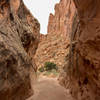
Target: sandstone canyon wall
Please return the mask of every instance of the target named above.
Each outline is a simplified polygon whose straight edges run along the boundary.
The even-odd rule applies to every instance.
[[[59,68],[62,68],[66,63],[66,62],[65,58],[67,54],[70,51],[68,50],[69,44],[69,34],[67,34],[71,32],[72,20],[74,16],[75,10],[75,8],[74,3],[70,0],[61,0],[60,3],[56,4],[55,7],[55,14],[50,14],[49,18],[48,29],[48,34],[46,35],[41,35],[40,38],[39,48],[38,48],[35,56],[35,60],[38,67],[44,66],[44,63],[49,61],[52,62],[56,63]]]
[[[30,70],[31,68],[35,69],[34,62],[31,60],[33,60],[33,56],[35,53],[38,45],[39,35],[40,26],[38,22],[30,13],[24,5],[22,0],[0,0],[0,100],[25,100],[26,98],[32,94],[31,84],[30,79]],[[34,70],[33,73],[35,72]]]
[[[73,25],[70,40],[69,61],[68,59],[67,64],[65,67],[65,72],[66,74],[64,80],[62,80],[63,85],[70,90],[70,92],[75,100],[100,100],[100,0],[73,0],[73,1],[75,4],[77,12],[75,20],[73,20]]]

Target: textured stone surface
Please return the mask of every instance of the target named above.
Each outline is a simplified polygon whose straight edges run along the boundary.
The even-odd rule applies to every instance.
[[[56,4],[55,7],[55,14],[50,14],[49,18],[48,29],[48,34],[46,35],[42,35],[40,39],[39,47],[36,53],[35,58],[36,63],[38,67],[39,67],[43,66],[45,62],[50,61],[56,63],[59,68],[61,68],[65,65],[66,61],[65,58],[66,54],[70,51],[68,51],[69,41],[69,34],[67,34],[71,32],[71,30],[70,29],[72,24],[72,20],[75,12],[75,8],[74,3],[69,0],[61,0],[60,3]]]
[[[75,14],[75,18],[73,21],[72,34],[71,32],[70,42],[69,59],[68,63],[65,68],[65,73],[67,74],[63,77],[65,77],[62,83],[64,83],[65,87],[70,89],[70,92],[74,98],[74,99],[79,100],[100,100],[100,0],[73,0],[75,4],[76,8],[76,9],[78,12],[78,14]]]
[[[32,58],[35,53],[38,44],[39,32],[39,25],[38,21],[34,18],[32,16],[25,6],[24,5],[22,0],[0,0],[0,100],[24,100],[29,96],[32,94],[31,84],[30,79],[30,69],[33,67],[35,69],[32,63]],[[33,72],[34,74],[34,71]]]

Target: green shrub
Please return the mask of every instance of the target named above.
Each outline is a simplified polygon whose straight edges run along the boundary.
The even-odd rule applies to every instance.
[[[52,70],[53,69],[58,70],[58,67],[56,66],[57,65],[52,62],[46,62],[44,65],[45,70],[48,71]]]

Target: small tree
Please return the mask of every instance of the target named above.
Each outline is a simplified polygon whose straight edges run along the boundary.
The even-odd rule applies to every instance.
[[[46,62],[44,65],[45,70],[48,71],[49,71],[53,69],[58,70],[58,68],[55,63],[51,62]]]

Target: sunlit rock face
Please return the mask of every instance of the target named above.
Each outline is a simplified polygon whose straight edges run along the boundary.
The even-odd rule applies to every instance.
[[[56,34],[62,34],[64,38],[65,37],[69,35],[67,33],[71,32],[70,31],[72,21],[75,10],[75,7],[72,1],[73,0],[61,0],[60,3],[55,5],[55,14],[53,15],[54,14],[50,14],[48,28],[48,33],[55,33],[56,31]]]
[[[75,7],[73,2],[69,0],[61,0],[60,3],[56,4],[55,7],[55,14],[50,14],[49,18],[48,29],[48,34],[46,35],[41,35],[40,38],[41,36],[40,40],[39,47],[36,53],[35,58],[36,63],[38,67],[44,66],[44,63],[49,61],[52,62],[56,63],[59,68],[61,68],[66,64],[66,60],[65,57],[69,51],[68,49],[69,45],[69,34],[71,31],[72,21],[75,11]]]
[[[38,22],[30,13],[24,5],[22,0],[0,0],[0,100],[24,100],[31,95],[32,95],[33,91],[31,87],[30,74],[30,68],[32,72],[32,68],[34,69],[33,72],[34,74],[35,72],[35,67],[33,64],[33,58],[32,58],[35,53],[36,49],[38,45],[39,33],[40,26]]]
[[[73,0],[76,7],[77,13],[75,19],[73,20],[73,24],[70,40],[69,61],[68,59],[67,64],[65,67],[65,73],[66,73],[65,77],[62,82],[64,86],[70,90],[70,92],[75,100],[100,100],[100,0]]]

